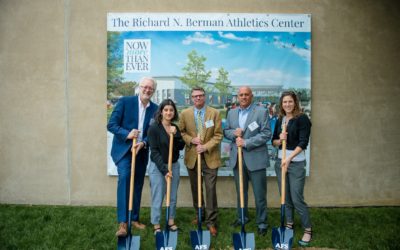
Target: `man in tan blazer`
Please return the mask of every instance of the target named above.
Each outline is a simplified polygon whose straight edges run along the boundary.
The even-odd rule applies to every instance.
[[[205,204],[205,221],[212,236],[217,236],[217,222],[218,210],[216,190],[216,185],[218,169],[221,165],[220,143],[223,137],[221,122],[219,111],[204,104],[206,99],[204,88],[198,87],[194,87],[191,92],[192,101],[194,105],[182,111],[180,117],[179,127],[186,145],[184,161],[188,171],[191,187],[194,208],[197,212],[198,206],[197,171],[197,155],[201,153],[201,163],[202,173],[205,185],[206,195],[206,203],[202,195],[202,204]],[[192,223],[197,223],[197,218]]]

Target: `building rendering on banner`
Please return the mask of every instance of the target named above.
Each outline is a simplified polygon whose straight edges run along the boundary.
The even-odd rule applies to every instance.
[[[159,103],[163,100],[168,98],[173,100],[179,106],[185,106],[190,105],[191,98],[190,97],[190,88],[185,84],[181,81],[180,77],[176,76],[156,76],[153,78],[157,80],[157,87],[156,91],[153,96],[153,102]],[[210,105],[216,106],[220,106],[224,105],[229,102],[236,102],[237,98],[236,94],[239,86],[231,86],[228,96],[221,96],[219,90],[215,88],[213,82],[207,82],[206,84],[207,98],[206,102]],[[253,89],[254,99],[257,102],[266,102],[270,101],[267,97],[279,97],[279,96],[283,89],[283,85],[255,85],[250,87]],[[138,93],[138,85],[135,88],[135,93]]]
[[[278,99],[283,90],[283,85],[249,85],[252,89],[254,98],[254,102],[263,102],[261,103],[271,102],[271,98]],[[235,86],[233,87],[232,98],[232,102],[237,102],[237,94],[239,87],[240,86]]]

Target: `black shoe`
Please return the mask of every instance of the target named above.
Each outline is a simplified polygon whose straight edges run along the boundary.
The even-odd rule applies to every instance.
[[[302,239],[298,241],[298,244],[303,247],[305,247],[309,246],[312,240],[313,236],[313,234],[312,229],[305,229],[304,234],[306,234],[310,235],[310,237],[309,241],[303,241]]]
[[[168,225],[169,230],[173,232],[178,231],[181,229],[175,224],[171,224],[173,225]]]
[[[286,223],[285,228],[288,229],[293,229],[294,227],[294,223]]]
[[[267,232],[267,228],[258,228],[258,234],[261,236],[265,236]]]
[[[236,227],[241,226],[241,221],[237,219],[238,220],[236,220],[232,223],[231,224],[232,227]],[[249,223],[250,220],[249,219],[245,221],[245,224]]]
[[[232,227],[237,227],[241,225],[241,224],[240,220],[236,220],[232,223],[231,224]]]

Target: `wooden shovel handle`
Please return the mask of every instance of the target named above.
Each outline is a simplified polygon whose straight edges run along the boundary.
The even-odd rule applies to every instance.
[[[135,146],[137,142],[137,138],[135,137],[134,136],[132,145],[133,149],[132,152],[131,169],[130,187],[129,199],[129,203],[128,207],[129,211],[132,211],[133,196],[134,188],[135,167],[136,161],[136,147],[133,146]]]
[[[286,184],[286,172],[283,167],[282,169],[281,167],[281,205],[285,204],[285,190]],[[285,160],[286,160],[286,140],[282,140],[282,161]],[[283,124],[282,131],[282,133],[286,133],[286,124]]]
[[[244,208],[244,202],[243,185],[243,163],[242,146],[238,147],[238,164],[239,170],[238,168],[239,174],[239,182],[240,200],[240,207],[243,208]]]
[[[171,172],[172,172],[172,165],[173,141],[173,137],[174,137],[172,133],[170,133],[169,147],[168,164],[168,171]],[[171,179],[169,176],[167,179],[167,183],[166,206],[169,206],[170,204],[170,199],[171,183]]]
[[[201,167],[201,155],[199,152],[197,155],[197,179],[198,197],[198,208],[201,208],[202,206],[202,184]],[[200,134],[198,136],[200,139]]]

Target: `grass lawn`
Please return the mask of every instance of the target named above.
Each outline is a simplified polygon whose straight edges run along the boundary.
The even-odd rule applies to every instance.
[[[111,207],[84,207],[62,206],[33,206],[0,204],[0,249],[116,249],[116,239],[114,235],[117,228],[115,208]],[[312,208],[311,213],[314,232],[314,238],[311,247],[320,248],[349,249],[400,249],[400,207],[369,207],[365,208]],[[230,223],[235,219],[235,208],[221,208],[219,212],[219,234],[216,238],[212,238],[212,249],[232,249],[232,232],[239,232],[240,228],[231,228]],[[264,249],[271,248],[271,227],[279,226],[279,209],[269,209],[268,217],[270,226],[266,236],[258,236],[254,220],[255,210],[251,208],[250,213],[251,222],[246,225],[246,232],[255,232],[256,245],[257,249]],[[195,215],[193,208],[178,208],[176,223],[181,229],[178,238],[178,249],[190,249],[189,231],[197,228],[189,223]],[[141,215],[141,221],[149,225],[145,231],[134,230],[134,234],[141,236],[141,249],[155,249],[155,239],[153,235],[152,227],[149,223],[150,217],[150,208],[143,208]],[[303,233],[297,215],[293,248],[299,248],[297,242]]]

